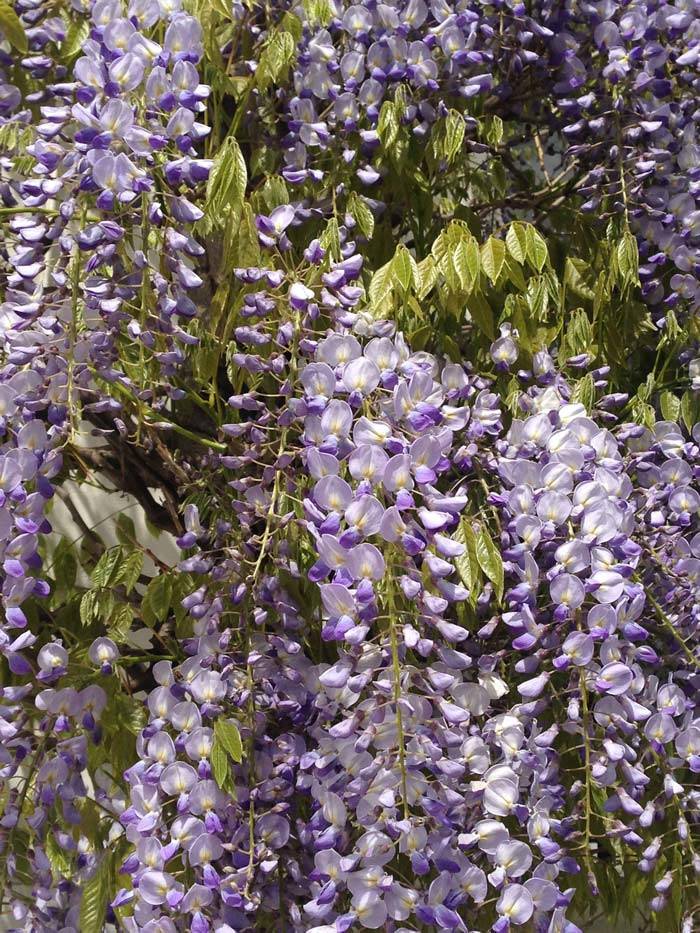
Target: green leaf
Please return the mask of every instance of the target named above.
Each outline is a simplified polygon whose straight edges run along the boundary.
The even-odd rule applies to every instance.
[[[374,231],[375,222],[373,213],[363,198],[359,196],[356,192],[352,192],[348,201],[348,211],[353,216],[361,231],[367,239],[371,239]]]
[[[247,167],[242,153],[237,141],[233,136],[229,136],[225,140],[214,161],[208,179],[206,191],[206,217],[214,227],[221,227],[228,216],[228,211],[238,212],[243,205],[247,183]]]
[[[126,603],[118,603],[112,613],[107,626],[108,634],[116,643],[123,643],[126,639],[134,619],[134,613],[132,607]]]
[[[666,390],[661,393],[660,400],[660,407],[663,418],[669,421],[677,422],[681,412],[681,400],[670,391]]]
[[[479,249],[475,238],[470,237],[466,239],[461,239],[453,249],[450,257],[460,284],[463,291],[468,292],[472,290],[478,278],[480,265],[479,260]]]
[[[546,243],[542,237],[533,226],[528,224],[526,227],[527,251],[528,259],[537,271],[541,271],[548,259],[548,251]]]
[[[12,7],[7,3],[1,0],[0,5],[0,32],[2,32],[9,42],[19,53],[26,53],[28,50],[28,43],[22,22]]]
[[[617,245],[616,254],[621,283],[623,285],[635,285],[639,283],[639,259],[637,241],[634,235],[629,230],[625,230],[621,239]]]
[[[126,587],[126,592],[130,593],[140,576],[143,568],[143,553],[137,549],[131,550],[126,554],[122,548],[122,559],[117,569],[116,576],[113,576],[113,582],[117,584],[122,584]]]
[[[486,139],[492,147],[497,148],[503,140],[504,130],[504,125],[502,120],[498,115],[494,115],[486,119]]]
[[[392,292],[394,279],[392,267],[393,263],[393,259],[375,271],[369,287],[369,292],[370,304],[377,309],[383,311],[385,302],[387,301]]]
[[[480,292],[474,292],[467,298],[467,309],[475,326],[479,328],[490,340],[494,340],[496,336],[496,332],[493,312],[488,302]]]
[[[310,26],[327,26],[333,18],[333,10],[330,4],[329,0],[303,0],[303,7]]]
[[[630,402],[630,406],[633,420],[639,424],[653,429],[656,419],[654,409],[639,396],[635,396]]]
[[[122,551],[120,547],[114,547],[104,552],[100,557],[91,574],[91,582],[94,588],[109,587],[118,573],[119,566],[122,560]]]
[[[269,85],[279,80],[295,58],[296,44],[294,37],[290,32],[282,31],[273,33],[263,49],[255,74],[255,83],[262,90],[266,89]]]
[[[53,554],[52,567],[54,578],[58,587],[66,591],[75,584],[78,566],[73,547],[65,538],[61,538]]]
[[[70,63],[75,57],[81,53],[83,45],[89,36],[90,29],[88,20],[84,18],[72,20],[69,24],[63,41],[60,47],[61,58],[64,63]]]
[[[220,719],[215,722],[214,729],[215,738],[236,763],[240,763],[243,758],[243,749],[240,734],[237,725],[231,720],[226,720]]]
[[[114,869],[112,852],[108,850],[103,856],[94,873],[85,883],[81,889],[79,930],[83,933],[102,933],[105,925],[105,920],[113,883],[113,873]]]
[[[502,559],[490,531],[482,525],[476,537],[476,554],[479,565],[488,579],[493,583],[497,599],[501,601],[504,590],[504,569]]]
[[[452,162],[457,156],[461,150],[465,135],[466,127],[464,116],[455,110],[450,110],[447,115],[445,123],[445,137],[444,148],[445,156],[448,162]]]
[[[438,280],[438,267],[434,257],[430,254],[418,264],[418,275],[419,285],[417,291],[417,297],[422,300],[433,288]]]
[[[286,183],[282,177],[278,175],[269,175],[266,179],[260,194],[267,210],[269,212],[280,206],[290,203],[290,195]]]
[[[455,562],[460,579],[470,593],[470,601],[474,606],[480,591],[481,571],[476,552],[476,538],[471,524],[466,518],[462,517],[454,539],[465,546],[465,553],[455,559]]]
[[[54,874],[62,876],[64,878],[70,878],[72,867],[70,856],[67,850],[56,841],[53,831],[49,830],[46,836],[44,847],[46,855],[48,859]]]
[[[590,414],[595,398],[595,388],[593,376],[589,373],[576,383],[572,392],[570,400],[572,403],[579,402],[583,404]]]
[[[403,244],[400,243],[391,262],[392,276],[404,292],[409,291],[415,283],[412,258],[408,250]]]
[[[577,296],[592,301],[595,296],[595,292],[591,289],[587,283],[586,277],[590,271],[588,265],[584,260],[574,257],[567,257],[565,264],[564,275],[564,284]]]
[[[511,256],[521,265],[525,262],[527,254],[527,238],[526,231],[522,224],[515,222],[510,225],[506,234],[506,245]]]
[[[680,411],[681,417],[688,431],[691,432],[694,426],[700,422],[700,394],[691,390],[687,390],[682,397],[680,405]]]
[[[503,241],[491,236],[482,247],[481,254],[481,263],[486,274],[493,284],[495,284],[499,276],[504,264],[506,251],[506,246]]]
[[[226,751],[217,739],[215,739],[211,750],[211,764],[213,777],[217,785],[223,789],[227,779],[229,770],[228,757]]]
[[[399,133],[399,122],[393,101],[386,100],[382,105],[377,126],[377,132],[385,150],[389,150],[396,141]]]
[[[153,626],[158,622],[162,622],[166,619],[172,603],[173,591],[173,580],[169,574],[161,574],[151,579],[147,587],[141,604],[143,621],[149,626]]]
[[[128,547],[133,547],[138,540],[135,525],[133,519],[125,513],[121,513],[118,517],[116,523],[116,533],[119,543]]]
[[[89,625],[96,619],[98,608],[98,593],[94,590],[90,590],[82,596],[79,610],[80,620],[83,625]]]

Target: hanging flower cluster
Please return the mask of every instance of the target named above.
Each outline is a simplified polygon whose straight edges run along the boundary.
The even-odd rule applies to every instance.
[[[339,3],[270,10],[236,3],[230,12],[166,0],[96,0],[67,15],[75,32],[35,3],[0,13],[0,215],[8,232],[3,242],[0,369],[0,911],[8,910],[12,929],[134,932],[268,930],[272,924],[307,933],[354,930],[579,931],[591,894],[633,876],[639,899],[662,927],[669,915],[687,933],[698,918],[700,718],[697,713],[700,601],[700,441],[691,388],[665,380],[660,342],[651,380],[631,399],[597,361],[600,299],[583,281],[580,259],[566,257],[561,285],[533,226],[513,225],[480,248],[471,231],[480,223],[454,195],[479,158],[508,159],[498,112],[572,144],[588,211],[619,212],[635,226],[642,260],[640,295],[693,310],[697,244],[692,98],[695,12],[666,5]],[[109,439],[93,460],[123,482],[128,465],[98,459],[105,448],[168,464],[177,486],[165,498],[181,557],[173,569],[120,529],[160,572],[147,580],[99,572],[104,554],[85,557],[91,584],[57,621],[53,601],[63,588],[52,553],[52,497],[78,467],[93,482],[84,438]],[[424,149],[451,126],[457,149],[436,159],[450,199],[453,241],[428,236],[432,219],[393,220],[388,149],[403,132]],[[432,351],[431,333],[408,327],[432,288],[461,296],[488,349],[464,343],[461,322],[435,314],[429,325],[449,331],[451,360]],[[593,303],[582,352],[569,353],[583,310],[551,327],[550,308],[570,291]],[[254,131],[274,110],[277,149],[260,169]],[[484,226],[496,231],[515,215],[521,194],[487,205]],[[380,216],[398,247],[369,241]],[[122,768],[120,731],[138,735]],[[280,29],[293,30],[286,76]],[[136,615],[159,648],[138,642]],[[113,621],[114,599],[122,599],[127,623]],[[94,591],[109,591],[109,613]]]
[[[191,912],[190,897],[212,920],[245,930],[252,914],[283,909],[299,929],[380,928],[404,920],[460,930],[490,909],[496,931],[530,921],[562,923],[577,872],[593,870],[593,818],[650,873],[662,855],[660,834],[674,831],[690,865],[697,862],[687,826],[695,820],[696,800],[679,778],[698,767],[692,686],[699,660],[690,647],[696,627],[694,559],[699,498],[690,468],[699,450],[675,425],[661,423],[652,431],[623,423],[611,433],[618,396],[602,396],[598,415],[589,417],[548,355],[541,353],[520,404],[523,416],[504,433],[497,399],[486,381],[453,363],[440,370],[434,357],[411,353],[389,325],[358,319],[319,338],[303,337],[305,362],[287,407],[294,415],[277,461],[305,463],[307,477],[282,481],[285,493],[301,503],[296,524],[314,551],[305,576],[317,589],[315,622],[304,619],[280,580],[299,575],[283,539],[269,546],[269,522],[261,538],[276,569],[260,588],[244,655],[235,664],[222,600],[199,590],[186,601],[200,635],[174,680],[170,671],[149,700],[148,773],[155,774],[145,807],[141,765],[126,820],[141,840],[155,829],[165,861],[132,863],[149,883],[137,894],[142,920]],[[256,771],[235,768],[236,793],[223,793],[209,775],[216,728],[227,701],[239,709]],[[175,859],[185,811],[192,831],[185,844],[196,881],[187,891],[167,875],[167,857]],[[267,520],[280,510],[279,473],[267,471],[273,491],[238,480]],[[245,607],[245,573],[228,559],[210,571],[230,589],[231,605]],[[500,547],[485,542],[483,517],[469,513],[483,485]],[[311,623],[334,654],[320,663],[305,653]],[[315,291],[294,282],[289,310],[308,313]],[[493,345],[494,358],[519,354],[512,334]],[[183,547],[208,536],[193,512]],[[572,755],[567,769],[578,776],[565,792],[561,755]],[[664,909],[667,880],[653,898],[653,910]],[[286,765],[266,751],[272,733]],[[659,583],[660,576],[682,580],[680,588]],[[593,374],[601,390],[607,385],[602,371]],[[342,263],[322,277],[330,284]],[[232,612],[248,627],[244,608]],[[481,586],[481,568],[493,578]],[[303,727],[303,738],[284,730]]]
[[[393,4],[356,4],[334,0],[321,16],[293,6],[302,26],[290,87],[283,90],[285,134],[281,136],[281,174],[292,186],[310,182],[311,197],[330,172],[351,188],[368,193],[373,210],[384,208],[380,182],[394,170],[385,150],[406,130],[407,139],[428,150],[447,134],[439,162],[449,164],[451,140],[471,153],[471,168],[499,148],[484,130],[493,114],[502,113],[538,127],[537,144],[543,174],[567,180],[582,197],[582,210],[622,216],[636,234],[641,260],[642,292],[661,328],[670,309],[694,314],[698,307],[697,156],[696,124],[698,15],[693,5],[626,3],[566,5],[501,3],[486,9],[480,3],[448,4],[410,0]],[[531,169],[533,154],[528,135],[513,141],[504,165],[520,179]],[[234,19],[247,26],[251,15],[242,4],[234,9]],[[509,216],[509,198],[498,205]]]
[[[526,13],[524,7],[503,5],[503,9],[487,12],[476,4],[465,4],[463,9],[453,10],[446,4],[428,4],[420,0],[390,4],[330,3],[328,23],[308,22],[302,34],[293,79],[293,96],[287,97],[287,135],[283,140],[285,166],[281,175],[293,185],[309,179],[319,183],[324,176],[325,154],[330,151],[347,165],[363,186],[371,186],[381,178],[373,159],[380,147],[379,125],[383,103],[392,102],[399,87],[403,96],[402,122],[416,139],[424,139],[450,106],[464,108],[493,94],[519,107],[514,82],[535,71],[546,50],[541,41],[552,34],[543,21]],[[478,121],[467,112],[456,119],[474,134]],[[304,12],[294,7],[304,23]]]
[[[584,210],[597,211],[606,198],[631,218],[639,240],[643,263],[640,269],[643,292],[648,301],[659,308],[659,318],[666,310],[679,306],[695,313],[699,305],[697,280],[698,250],[698,208],[696,179],[698,164],[696,100],[698,88],[697,70],[699,17],[693,5],[614,3],[601,8],[589,3],[577,15],[563,14],[561,24],[566,22],[567,40],[558,39],[562,54],[560,78],[554,90],[566,122],[561,131],[572,144],[571,155],[585,159],[592,165]]]

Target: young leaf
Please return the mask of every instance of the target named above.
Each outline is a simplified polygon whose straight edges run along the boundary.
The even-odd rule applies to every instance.
[[[311,26],[320,26],[325,27],[333,18],[333,11],[331,6],[329,0],[304,0],[303,4],[305,12]]]
[[[214,727],[214,732],[215,738],[236,763],[240,763],[243,758],[243,749],[239,731],[237,725],[231,720],[217,720]]]
[[[476,554],[479,565],[488,579],[494,584],[494,588],[498,601],[502,599],[504,588],[504,569],[500,553],[488,529],[482,526],[476,537]]]
[[[229,767],[228,762],[228,757],[225,750],[216,738],[211,748],[211,764],[213,777],[217,785],[223,789],[225,783],[227,779]]]
[[[328,253],[330,259],[336,259],[340,257],[340,240],[338,223],[334,216],[328,222],[320,238],[320,244]]]
[[[567,257],[565,264],[564,277],[564,283],[576,296],[593,301],[595,294],[587,283],[587,278],[590,274],[590,270],[586,262],[578,258]]]
[[[53,574],[55,580],[58,587],[67,590],[74,585],[77,573],[78,565],[74,550],[66,539],[62,538],[54,551],[52,564]]]
[[[103,856],[94,873],[85,883],[81,889],[79,930],[83,933],[102,933],[104,928],[107,909],[109,903],[113,881],[113,857],[112,852],[108,850]]]
[[[508,253],[506,256],[504,264],[504,270],[506,278],[513,283],[519,292],[525,292],[527,288],[527,283],[521,265]]]
[[[125,641],[134,619],[134,612],[130,605],[126,603],[118,603],[112,613],[107,627],[109,636],[117,643],[121,643]]]
[[[286,183],[282,177],[278,175],[269,175],[266,179],[260,194],[268,212],[272,211],[279,206],[288,204],[290,201],[290,195]]]
[[[498,115],[494,115],[486,120],[486,138],[490,145],[497,148],[503,140],[504,130],[503,120]]]
[[[369,289],[370,304],[377,309],[383,309],[384,302],[388,299],[393,289],[393,260],[391,260],[381,267],[374,273]]]
[[[119,543],[128,547],[133,547],[138,540],[135,525],[133,519],[125,513],[121,513],[117,518],[115,530]]]
[[[143,620],[147,625],[152,626],[157,622],[165,621],[171,606],[173,593],[173,584],[172,577],[166,573],[157,576],[151,579],[146,589],[142,602],[142,614]]]
[[[493,312],[488,302],[480,292],[474,292],[467,298],[467,309],[474,325],[491,340],[495,340],[496,332]]]
[[[116,576],[113,576],[113,582],[125,585],[126,593],[130,593],[142,572],[143,566],[143,553],[137,549],[131,550],[125,554],[125,549],[120,549],[123,557],[118,569]]]
[[[479,277],[480,269],[481,268],[479,244],[474,236],[469,235],[466,241],[466,258],[467,266],[473,282],[476,283]]]
[[[506,247],[503,241],[491,236],[482,247],[481,254],[481,260],[484,271],[494,285],[497,280],[504,265],[506,251]]]
[[[417,295],[418,299],[423,299],[430,292],[437,282],[438,278],[438,269],[436,261],[432,255],[429,255],[418,264],[418,274],[419,286],[417,290]]]
[[[534,227],[528,224],[526,228],[527,248],[527,255],[529,260],[537,271],[541,272],[548,258],[548,251],[546,243],[540,234],[536,231]]]
[[[476,603],[480,590],[481,572],[476,553],[476,537],[470,522],[462,517],[454,539],[465,546],[465,553],[455,559],[458,573],[463,584],[469,590],[472,606]]]
[[[82,596],[80,603],[79,614],[82,625],[89,625],[94,621],[97,614],[98,593],[94,590],[90,590]]]
[[[405,293],[414,285],[414,278],[413,265],[411,261],[411,257],[407,249],[403,244],[399,244],[391,263],[392,274],[394,279]]]
[[[681,401],[676,395],[666,389],[661,393],[660,400],[660,406],[663,419],[676,422],[680,416],[681,408]]]
[[[688,431],[692,431],[693,427],[700,421],[700,399],[697,393],[691,390],[687,390],[682,397],[680,405],[680,411],[681,417]]]
[[[576,383],[571,394],[570,402],[579,402],[584,405],[587,411],[591,411],[595,397],[595,388],[593,376],[589,373]]]
[[[367,239],[371,239],[374,231],[375,222],[373,213],[364,200],[353,191],[348,202],[348,209],[356,221],[361,231]]]
[[[238,211],[242,206],[247,185],[247,172],[246,163],[237,141],[233,136],[229,136],[225,140],[214,161],[207,184],[206,193],[206,216],[214,226],[221,226],[227,215],[228,210]]]
[[[0,0],[0,32],[2,32],[9,42],[18,52],[25,54],[28,50],[28,43],[23,24],[10,4],[4,0]]]
[[[72,20],[66,32],[65,37],[60,47],[61,58],[64,63],[69,63],[80,53],[85,42],[89,35],[89,23],[87,19],[82,18],[77,20]]]
[[[445,123],[445,135],[444,150],[447,161],[452,162],[456,157],[460,151],[464,140],[466,128],[464,117],[457,110],[450,110],[447,115]]]
[[[289,67],[295,57],[296,43],[291,32],[281,31],[273,33],[262,51],[255,74],[255,82],[261,90],[266,89],[269,85],[278,80]]]
[[[390,150],[398,137],[399,129],[399,121],[397,117],[393,101],[386,100],[382,105],[377,126],[377,132],[385,150]]]
[[[114,581],[117,575],[122,559],[122,551],[120,547],[115,547],[103,552],[93,570],[91,576],[91,582],[94,588],[101,588],[110,586]]]
[[[46,836],[44,847],[46,855],[53,871],[66,877],[70,877],[71,873],[71,862],[70,853],[62,846],[57,842],[53,831],[49,830]]]
[[[522,224],[515,222],[510,225],[506,234],[506,243],[508,250],[513,258],[522,265],[525,261],[527,253],[527,238],[526,231]]]
[[[477,250],[477,259],[475,264],[474,260],[471,240],[461,240],[452,251],[451,260],[463,291],[468,292],[473,288],[478,274],[478,247]]]
[[[617,246],[617,262],[622,285],[635,285],[639,283],[639,257],[636,237],[629,230],[625,230],[623,235]]]

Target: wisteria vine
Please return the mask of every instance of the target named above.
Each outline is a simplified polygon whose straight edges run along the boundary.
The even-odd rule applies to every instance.
[[[100,0],[64,5],[0,2],[0,221],[3,225],[0,378],[0,545],[3,623],[0,629],[0,916],[11,930],[167,933],[281,929],[325,933],[362,929],[573,932],[591,928],[598,904],[616,919],[640,909],[650,929],[691,933],[700,915],[700,651],[700,413],[697,396],[698,163],[696,139],[700,6],[688,3],[422,2],[189,3],[178,0]],[[74,482],[128,491],[181,553],[172,567],[150,549],[121,515],[118,546],[108,548],[70,501]],[[76,542],[57,532],[56,499],[83,525]]]

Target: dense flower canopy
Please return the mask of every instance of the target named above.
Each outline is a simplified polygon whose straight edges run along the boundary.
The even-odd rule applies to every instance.
[[[0,1],[0,801],[0,916],[9,929],[31,933],[221,933],[272,929],[332,933],[350,930],[577,933],[601,914],[620,924],[641,910],[656,931],[691,933],[700,919],[700,348],[700,143],[700,3],[529,0],[229,2],[217,0]],[[117,545],[109,546],[71,503],[75,484],[121,490],[139,502],[153,532],[176,543],[172,566],[142,542],[126,512],[116,518]],[[57,500],[84,526],[77,541],[60,531]]]

